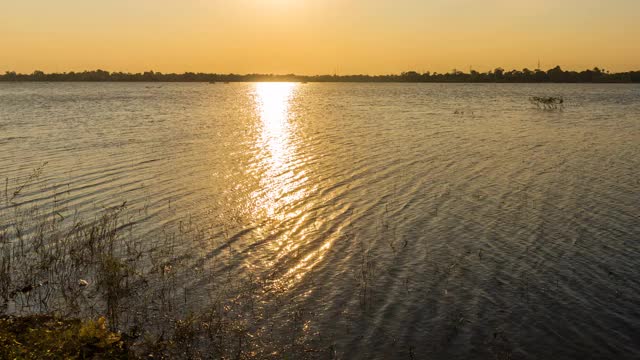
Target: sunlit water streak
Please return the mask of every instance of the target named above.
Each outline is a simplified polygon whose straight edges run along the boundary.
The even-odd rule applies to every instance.
[[[291,140],[293,123],[291,123],[293,115],[290,111],[290,102],[296,87],[295,83],[260,83],[255,85],[256,107],[259,111],[261,124],[261,134],[258,144],[262,160],[257,166],[259,170],[263,169],[262,187],[267,189],[265,194],[257,194],[264,198],[258,201],[258,206],[266,211],[266,215],[271,217],[275,215],[280,199],[291,190],[291,183],[288,181],[291,175],[291,164],[294,158],[296,149]]]
[[[297,158],[294,140],[296,114],[291,111],[291,103],[296,95],[298,84],[294,83],[257,83],[255,87],[256,108],[259,112],[261,124],[261,130],[260,139],[256,143],[262,161],[257,164],[258,171],[262,171],[261,188],[255,192],[255,197],[257,206],[256,213],[264,212],[269,219],[274,219],[279,223],[283,223],[301,216],[301,212],[290,209],[292,205],[308,196],[305,191],[307,178],[304,170],[298,170],[292,162]],[[276,280],[279,286],[289,287],[303,279],[305,273],[311,270],[323,258],[323,254],[331,247],[330,239],[317,249],[290,265],[281,278]],[[279,260],[292,257],[293,253],[299,250],[301,244],[304,240],[304,234],[282,234],[279,238],[268,245],[271,253],[275,254],[275,262],[269,261],[268,266],[275,266]]]
[[[623,85],[304,84],[272,83],[219,85],[187,84],[0,84],[0,176],[23,179],[44,161],[48,162],[36,185],[26,188],[21,198],[25,205],[58,203],[66,216],[77,211],[85,216],[127,199],[129,206],[146,208],[140,228],[152,242],[157,231],[188,216],[209,229],[210,247],[182,244],[206,255],[211,264],[273,280],[274,285],[305,300],[282,307],[283,314],[303,308],[318,314],[312,326],[337,336],[335,347],[342,358],[407,357],[412,353],[439,358],[490,357],[506,338],[517,356],[536,358],[635,358],[639,356],[640,247],[640,87]],[[563,95],[568,102],[565,111],[539,112],[526,99],[539,95]],[[186,279],[185,286],[203,286],[204,279]]]

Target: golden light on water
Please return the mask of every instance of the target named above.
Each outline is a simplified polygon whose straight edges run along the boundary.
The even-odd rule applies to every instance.
[[[285,214],[278,214],[278,209],[285,205],[280,199],[291,190],[291,172],[290,165],[296,149],[292,139],[293,125],[291,121],[293,116],[290,111],[291,103],[297,85],[293,83],[256,83],[255,88],[255,103],[256,109],[259,114],[260,137],[258,142],[260,161],[262,190],[258,196],[257,202],[260,210],[265,212],[268,217],[282,218]]]
[[[272,175],[277,175],[276,172],[284,170],[294,150],[290,139],[292,127],[290,120],[291,115],[289,110],[294,91],[297,85],[294,83],[257,83],[255,88],[257,107],[259,111],[262,129],[262,139],[263,149],[267,152],[266,156],[269,163]]]
[[[296,115],[291,109],[299,90],[298,83],[256,83],[254,91],[255,109],[259,117],[259,134],[256,145],[259,158],[257,162],[260,169],[260,180],[261,188],[254,196],[256,206],[255,213],[264,215],[278,226],[286,221],[303,222],[311,215],[306,213],[304,209],[292,210],[291,205],[308,195],[303,185],[307,180],[306,170],[297,161],[299,139],[296,138]],[[271,262],[279,262],[297,258],[278,281],[279,286],[289,287],[302,279],[306,273],[321,261],[335,239],[325,239],[321,247],[306,254],[301,254],[300,251],[311,235],[306,232],[296,232],[294,227],[294,231],[281,233],[276,240],[269,244],[269,251],[273,256]]]

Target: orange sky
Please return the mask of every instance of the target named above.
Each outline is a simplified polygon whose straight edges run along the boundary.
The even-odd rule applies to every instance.
[[[139,0],[21,0],[4,2],[0,9],[0,71],[74,71],[99,68],[114,71],[213,72],[314,74],[321,73],[396,73],[408,70],[445,72],[455,68],[467,71],[471,67],[482,72],[499,66],[506,68],[535,68],[539,58],[544,69],[560,64],[565,68],[581,69],[599,66],[612,71],[640,70],[640,27],[636,19],[640,11],[640,0],[483,0]]]

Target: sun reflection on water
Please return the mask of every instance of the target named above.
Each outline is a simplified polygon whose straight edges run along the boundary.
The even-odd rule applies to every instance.
[[[290,180],[291,174],[290,164],[295,152],[295,145],[292,140],[293,126],[291,122],[293,115],[290,111],[291,102],[296,88],[296,83],[259,83],[255,85],[256,106],[259,113],[261,130],[259,142],[261,157],[260,165],[263,171],[262,178],[262,186],[264,191],[258,200],[259,208],[270,217],[278,216],[278,208],[282,206],[280,198],[289,191],[292,185]]]
[[[306,231],[300,231],[300,225],[311,216],[305,207],[298,207],[296,211],[292,205],[307,197],[313,190],[306,187],[307,177],[305,165],[299,158],[296,134],[296,115],[291,109],[299,90],[297,83],[257,83],[254,89],[256,111],[259,116],[259,137],[257,142],[259,158],[258,162],[261,188],[255,195],[256,213],[267,217],[275,227],[274,231],[279,234],[277,238],[267,244],[268,254],[267,266],[272,267],[287,263],[280,279],[276,280],[277,286],[289,287],[300,281],[310,270],[322,260],[335,239],[325,239],[319,247],[307,253],[303,249],[314,235]]]
[[[281,169],[285,166],[290,157],[292,151],[290,141],[290,133],[292,126],[290,122],[290,105],[297,84],[289,83],[258,83],[256,87],[257,104],[259,109],[262,128],[262,138],[263,142],[267,147],[271,157],[271,166]]]

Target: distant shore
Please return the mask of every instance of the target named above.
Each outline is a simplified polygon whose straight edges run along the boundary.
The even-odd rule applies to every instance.
[[[566,71],[557,66],[546,71],[525,69],[507,71],[501,68],[483,73],[471,70],[467,73],[455,70],[447,73],[428,72],[420,73],[413,71],[404,72],[400,74],[382,75],[302,75],[288,74],[284,75],[268,74],[232,74],[198,73],[188,72],[180,74],[172,73],[163,73],[151,71],[140,73],[134,73],[112,72],[101,70],[79,72],[47,73],[36,71],[30,74],[24,74],[13,72],[6,72],[0,76],[0,82],[34,81],[39,82],[207,82],[211,83],[240,82],[366,82],[427,83],[640,83],[640,70],[627,72],[613,73],[597,68],[580,71]]]

